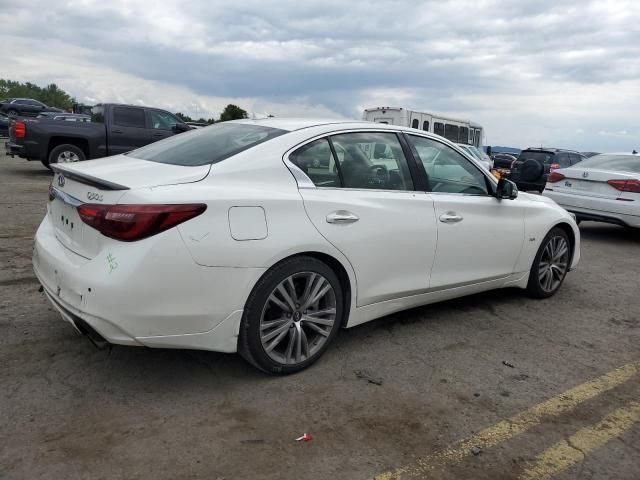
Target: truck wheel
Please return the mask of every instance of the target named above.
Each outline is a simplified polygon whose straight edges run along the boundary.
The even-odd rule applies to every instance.
[[[52,149],[49,155],[48,160],[48,164],[63,163],[70,163],[75,162],[82,161],[86,159],[84,152],[78,147],[74,145],[70,144],[64,144],[56,147]]]

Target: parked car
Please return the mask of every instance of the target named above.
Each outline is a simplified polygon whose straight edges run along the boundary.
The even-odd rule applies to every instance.
[[[91,116],[84,114],[65,113],[51,112],[43,112],[38,114],[36,118],[47,118],[55,120],[59,120],[75,122],[91,122]]]
[[[555,170],[549,175],[544,195],[552,199],[564,208],[575,214],[578,220],[589,220],[616,224],[640,229],[640,156],[636,153],[612,153],[596,155],[571,167]]]
[[[2,113],[0,113],[0,136],[6,137],[8,134],[9,118],[6,114]]]
[[[401,310],[504,286],[524,288],[534,298],[553,296],[580,257],[580,233],[572,215],[547,198],[521,193],[506,179],[499,181],[441,136],[404,127],[372,123],[286,119],[242,120],[217,124],[161,141],[113,158],[55,166],[46,215],[36,234],[32,266],[48,298],[64,318],[98,343],[238,352],[249,362],[268,373],[283,374],[306,368],[321,356],[342,327],[351,327]]]
[[[35,116],[40,113],[45,111],[52,112],[65,112],[58,108],[48,106],[43,103],[33,99],[21,98],[11,98],[0,101],[0,112],[5,112],[9,117],[24,116]]]
[[[483,167],[490,171],[493,166],[493,163],[488,155],[487,155],[481,150],[479,148],[472,145],[462,144],[458,143],[456,145],[468,153],[478,161],[480,162]]]
[[[510,170],[513,163],[516,161],[517,157],[510,154],[502,153],[498,153],[493,155],[492,154],[493,166],[494,168],[499,169]]]
[[[210,124],[199,122],[186,122],[186,124],[195,129],[207,127]]]
[[[580,152],[581,154],[587,158],[589,158],[593,156],[601,154],[598,152]]]
[[[526,190],[536,190],[540,192],[544,190],[548,175],[552,171],[559,168],[564,168],[577,164],[586,158],[578,152],[568,150],[552,148],[529,148],[522,151],[512,166],[509,178],[516,183],[519,189]]]
[[[39,160],[49,168],[51,164],[73,162],[119,154],[129,151],[175,134],[192,129],[172,114],[168,112],[154,108],[114,104],[101,104],[93,107],[91,122],[80,122],[60,121],[46,118],[26,119],[16,119],[12,121],[9,131],[9,141],[6,145],[7,154],[12,156],[16,155],[27,160]]]

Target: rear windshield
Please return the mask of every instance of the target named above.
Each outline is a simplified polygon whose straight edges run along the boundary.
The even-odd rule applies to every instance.
[[[532,159],[540,161],[544,163],[552,163],[552,159],[554,154],[550,152],[530,151],[522,151],[517,159],[520,161],[525,161],[529,159]]]
[[[603,154],[601,155],[596,155],[582,161],[579,165],[580,168],[588,168],[624,172],[640,173],[640,156],[634,155],[609,155]]]
[[[196,166],[216,163],[288,132],[284,130],[249,124],[235,123],[221,123],[212,126],[177,135],[130,152],[125,155],[145,160],[168,164],[187,166]]]

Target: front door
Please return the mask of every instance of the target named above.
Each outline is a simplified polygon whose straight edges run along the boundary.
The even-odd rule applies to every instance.
[[[301,147],[289,155],[289,160],[306,173],[317,188],[300,188],[307,214],[319,232],[348,258],[356,273],[357,288],[356,301],[358,306],[362,306],[424,292],[429,288],[429,276],[436,244],[436,230],[433,201],[426,193],[413,191],[413,182],[405,155],[396,133],[383,132],[352,132],[316,140]],[[337,157],[330,152],[340,152]]]
[[[410,135],[409,140],[415,147],[427,175],[430,195],[433,199],[438,233],[436,253],[431,276],[431,288],[446,288],[503,278],[513,273],[522,248],[524,233],[524,209],[518,200],[500,200],[490,195],[488,180],[483,172],[463,156],[445,144],[428,138]]]

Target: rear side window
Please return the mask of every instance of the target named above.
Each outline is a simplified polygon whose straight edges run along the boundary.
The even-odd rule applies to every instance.
[[[467,144],[468,142],[468,135],[469,129],[466,127],[460,127],[459,134],[459,143],[462,143]]]
[[[196,166],[217,163],[250,148],[287,133],[288,131],[256,125],[237,123],[220,123],[206,128],[194,130],[159,141],[125,154],[137,158],[161,163],[186,166]]]
[[[553,163],[559,164],[561,168],[565,168],[570,166],[571,164],[570,157],[568,153],[559,153],[555,155],[554,161]]]
[[[445,127],[444,129],[444,124],[439,122],[435,122],[434,125],[434,132],[436,135],[443,136],[444,138]]]
[[[417,128],[415,129],[419,128],[419,120],[417,119],[413,119],[412,124],[412,128]]]
[[[328,139],[324,138],[312,142],[301,147],[289,156],[289,160],[304,172],[317,187],[340,187],[339,177]]]
[[[459,142],[458,141],[458,131],[459,129],[457,125],[445,124],[445,138],[455,143]]]
[[[145,128],[145,111],[141,108],[119,107],[113,107],[113,121],[114,125],[126,127]]]
[[[424,121],[423,124],[423,130],[425,131],[429,131],[429,123],[428,121]]]
[[[571,165],[573,165],[582,161],[584,157],[578,154],[570,154],[570,157]]]

